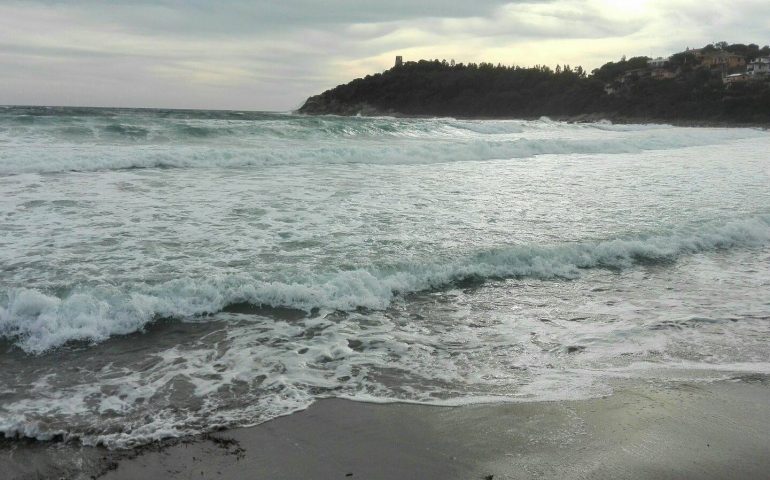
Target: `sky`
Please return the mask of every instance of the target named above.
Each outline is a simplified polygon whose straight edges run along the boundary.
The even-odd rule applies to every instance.
[[[494,0],[134,0],[0,0],[0,105],[69,105],[288,111],[297,108],[310,96],[355,78],[390,68],[397,54],[408,60],[432,59],[513,64],[524,66],[568,64],[592,69],[623,56],[661,56],[719,41],[770,44],[770,1],[766,0],[532,0],[528,1]]]

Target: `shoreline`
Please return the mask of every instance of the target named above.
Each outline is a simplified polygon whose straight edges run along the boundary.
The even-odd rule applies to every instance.
[[[586,400],[505,403],[444,407],[401,403],[376,404],[337,399],[320,399],[307,409],[254,426],[177,439],[124,451],[64,444],[5,440],[0,451],[0,470],[10,473],[9,479],[50,478],[118,480],[140,478],[185,478],[356,479],[422,479],[629,478],[763,478],[770,469],[770,375],[745,375],[732,380],[710,383],[688,382],[653,383],[640,381],[619,385],[611,396]]]

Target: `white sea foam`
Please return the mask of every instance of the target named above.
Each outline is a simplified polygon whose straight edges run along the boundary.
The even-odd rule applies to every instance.
[[[617,154],[721,144],[756,138],[767,138],[766,132],[749,129],[693,129],[644,125],[616,126],[603,123],[574,125],[547,121],[533,122],[511,121],[479,122],[448,119],[414,120],[330,118],[293,118],[267,121],[185,121],[142,123],[136,119],[73,121],[59,118],[58,123],[25,126],[22,132],[9,128],[2,140],[7,146],[0,151],[0,174],[43,173],[141,168],[230,168],[252,166],[349,164],[421,164],[525,158],[549,154]]]
[[[0,175],[0,337],[4,346],[0,379],[0,432],[45,440],[64,438],[119,448],[226,426],[254,424],[307,407],[317,398],[333,396],[365,401],[402,401],[447,405],[481,402],[573,399],[608,394],[617,379],[708,379],[768,373],[770,327],[766,288],[770,281],[770,199],[766,152],[770,136],[760,130],[680,128],[658,125],[568,124],[550,121],[306,117],[244,112],[165,112],[9,108],[0,113],[0,171],[19,175]],[[245,304],[301,309],[308,313],[250,307]]]
[[[317,274],[309,278],[298,278],[295,282],[273,281],[246,274],[226,275],[203,279],[179,279],[156,285],[139,284],[120,287],[105,287],[78,289],[63,298],[26,288],[11,289],[0,309],[0,334],[13,340],[28,353],[39,353],[73,340],[97,342],[110,337],[139,330],[158,317],[182,318],[220,311],[228,305],[239,303],[310,310],[314,308],[349,311],[359,308],[386,309],[395,296],[445,287],[469,279],[528,277],[543,279],[579,277],[581,269],[600,268],[627,268],[639,262],[673,261],[682,255],[712,250],[760,246],[770,241],[770,216],[758,216],[720,226],[662,235],[552,246],[512,246],[485,252],[443,263],[418,265],[409,264]]]

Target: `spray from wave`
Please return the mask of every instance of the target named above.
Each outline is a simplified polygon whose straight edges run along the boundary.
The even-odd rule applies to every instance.
[[[322,273],[290,282],[265,279],[247,273],[202,279],[183,278],[155,285],[139,284],[76,289],[65,297],[58,297],[34,289],[18,288],[9,291],[0,306],[0,335],[13,341],[26,352],[38,354],[75,340],[98,342],[113,336],[138,331],[157,318],[187,318],[219,312],[232,304],[247,303],[258,306],[286,307],[309,311],[314,308],[347,311],[359,308],[386,309],[395,296],[449,287],[465,281],[527,277],[542,279],[562,278],[571,279],[578,277],[582,268],[624,269],[641,263],[674,261],[682,255],[714,250],[763,246],[770,241],[770,216],[762,215],[716,227],[707,227],[662,235],[550,246],[512,246],[484,252],[442,263],[393,265],[384,267]]]

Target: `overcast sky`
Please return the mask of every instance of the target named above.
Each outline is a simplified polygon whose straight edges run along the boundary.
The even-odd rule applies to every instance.
[[[389,68],[397,54],[408,60],[436,58],[524,65],[566,63],[592,69],[624,55],[663,55],[717,41],[770,44],[770,0],[534,0],[530,1],[482,0],[143,0],[38,0],[0,1],[0,104],[74,105],[265,110],[289,110],[299,107],[306,97],[357,77]]]

